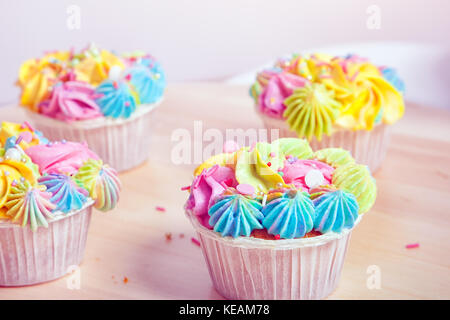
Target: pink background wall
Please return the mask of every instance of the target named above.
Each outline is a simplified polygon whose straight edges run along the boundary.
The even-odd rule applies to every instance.
[[[336,0],[310,1],[288,0],[269,1],[231,0],[224,1],[202,0],[191,1],[183,0],[148,1],[138,0],[116,1],[109,0],[83,1],[52,1],[48,0],[32,1],[17,0],[13,1],[0,0],[0,38],[2,46],[0,64],[0,86],[1,92],[0,103],[13,103],[19,92],[13,85],[21,62],[28,58],[38,56],[45,50],[54,49],[80,48],[91,41],[102,47],[122,51],[137,49],[148,51],[161,60],[170,81],[199,80],[218,80],[253,69],[280,55],[309,48],[368,42],[398,42],[417,43],[424,46],[434,45],[447,51],[450,47],[449,39],[450,23],[450,1],[444,0],[390,0]],[[380,29],[369,29],[366,24],[370,15],[366,11],[370,5],[376,5],[380,10]],[[70,5],[77,5],[80,10],[80,28],[71,29],[66,25],[70,15],[67,11]],[[421,66],[417,66],[417,77],[421,74]],[[391,53],[386,49],[385,56]]]

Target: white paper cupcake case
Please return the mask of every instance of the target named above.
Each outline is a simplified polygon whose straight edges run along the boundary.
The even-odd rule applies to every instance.
[[[290,240],[268,240],[245,237],[234,238],[228,237],[222,237],[218,234],[201,226],[197,219],[187,212],[196,230],[200,240],[202,249],[214,287],[223,296],[228,299],[249,300],[291,300],[324,299],[337,288],[351,234],[351,229],[344,230],[342,234],[330,233],[316,237]],[[360,221],[361,215],[356,223]]]
[[[48,228],[39,227],[34,233],[29,226],[24,227],[8,222],[0,222],[0,286],[25,286],[50,281],[61,277],[70,272],[69,268],[80,264],[84,256],[86,242],[91,216],[93,201],[90,201],[81,209],[48,221]]]
[[[348,130],[341,130],[334,133],[330,136],[324,135],[321,141],[317,141],[315,137],[309,142],[311,147],[314,151],[325,148],[334,147],[342,148],[349,151],[357,163],[367,165],[371,172],[375,172],[381,165],[386,155],[390,139],[390,125],[378,124],[371,131],[363,130],[354,131]],[[281,119],[271,117],[262,113],[257,110],[258,113],[265,125],[266,129],[270,130],[274,129],[279,130],[279,137],[298,137],[296,132],[290,130],[287,123]]]
[[[102,118],[68,123],[44,116],[40,114],[27,109],[27,114],[38,131],[42,131],[45,137],[52,141],[59,141],[64,139],[68,141],[87,142],[90,149],[97,153],[101,159],[119,172],[131,169],[143,163],[148,159],[150,151],[152,123],[151,124],[152,112],[162,101],[162,100],[150,105],[140,105],[137,111],[132,114],[130,118],[126,119],[116,119]]]

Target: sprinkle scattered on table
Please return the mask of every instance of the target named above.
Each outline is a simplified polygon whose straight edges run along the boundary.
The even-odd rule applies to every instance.
[[[123,283],[126,284],[127,284],[129,280],[127,279],[129,278],[125,277],[123,279]]]
[[[197,238],[192,237],[191,239],[192,243],[194,243],[196,245],[200,247],[201,246],[199,240],[195,239]]]
[[[411,243],[413,244],[408,244],[404,247],[407,249],[411,249],[420,247],[420,244],[418,243]]]
[[[179,236],[180,238],[184,238],[185,235],[182,233],[180,233]]]
[[[166,210],[164,207],[160,206],[156,206],[155,209],[160,212],[165,212]]]
[[[167,241],[171,241],[172,239],[172,233],[169,232],[168,231],[165,235]]]

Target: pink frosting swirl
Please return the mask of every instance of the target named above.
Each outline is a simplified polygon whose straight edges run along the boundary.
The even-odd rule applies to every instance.
[[[283,72],[281,73],[269,73],[270,79],[260,95],[258,99],[260,111],[274,117],[282,118],[283,113],[287,107],[284,104],[284,100],[291,95],[295,89],[303,86],[308,83],[308,80],[293,74]]]
[[[234,172],[231,168],[214,165],[211,169],[205,170],[195,178],[190,188],[190,196],[186,205],[186,208],[192,211],[198,218],[201,223],[207,228],[212,229],[208,222],[209,220],[208,209],[213,203],[215,199],[225,191],[226,187],[233,186],[231,187],[236,187],[237,183]]]
[[[84,162],[90,159],[99,160],[99,157],[89,149],[86,143],[78,143],[61,141],[63,142],[55,142],[44,145],[44,144],[32,146],[25,150],[26,154],[31,158],[32,162],[38,165],[41,174],[67,174],[71,175],[77,172],[80,167],[84,164]]]
[[[313,169],[320,170],[325,180],[323,185],[331,184],[332,180],[332,173],[334,172],[334,168],[320,161],[314,160],[300,160],[291,158],[285,161],[284,166],[282,170],[283,174],[283,178],[286,184],[293,184],[297,188],[301,188],[306,191],[309,191],[309,187],[305,184],[305,177],[308,172]]]
[[[90,119],[102,116],[99,106],[96,103],[94,99],[94,88],[88,84],[77,81],[69,81],[58,85],[54,88],[50,99],[41,103],[39,107],[41,113],[48,116],[59,120],[66,121],[83,120]]]

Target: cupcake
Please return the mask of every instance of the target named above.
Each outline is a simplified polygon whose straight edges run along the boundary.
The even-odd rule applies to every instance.
[[[254,99],[256,109],[267,129],[278,129],[281,137],[298,137],[307,139],[314,150],[332,147],[337,147],[349,150],[358,163],[367,164],[373,173],[381,164],[386,154],[389,141],[389,127],[403,116],[404,110],[403,92],[404,84],[393,68],[378,67],[366,60],[354,55],[343,57],[334,57],[322,54],[294,55],[290,58],[278,61],[273,68],[260,72],[250,90],[250,94]]]
[[[81,263],[84,254],[92,207],[105,211],[113,209],[118,201],[121,185],[115,170],[106,164],[83,143],[70,142],[64,140],[52,142],[46,139],[40,131],[35,130],[26,122],[22,125],[3,121],[0,131],[0,259],[0,286],[19,286],[36,284],[59,278]]]
[[[252,148],[243,148],[236,151],[217,155],[208,160],[195,170],[193,183],[187,189],[190,194],[185,206],[185,210],[198,235],[213,285],[220,294],[229,299],[322,299],[331,294],[338,284],[351,232],[374,203],[376,195],[376,184],[367,167],[356,163],[347,150],[336,148],[327,148],[314,152],[306,140],[295,138],[282,138],[269,143],[258,143]]]
[[[151,112],[161,102],[166,83],[165,76],[160,64],[151,56],[138,51],[118,56],[106,50],[99,50],[92,45],[78,52],[70,51],[59,51],[47,53],[41,58],[28,60],[20,66],[18,84],[21,89],[20,104],[25,107],[32,122],[51,140],[66,139],[79,142],[86,142],[100,157],[120,171],[130,169],[144,162],[149,155],[152,122]]]

